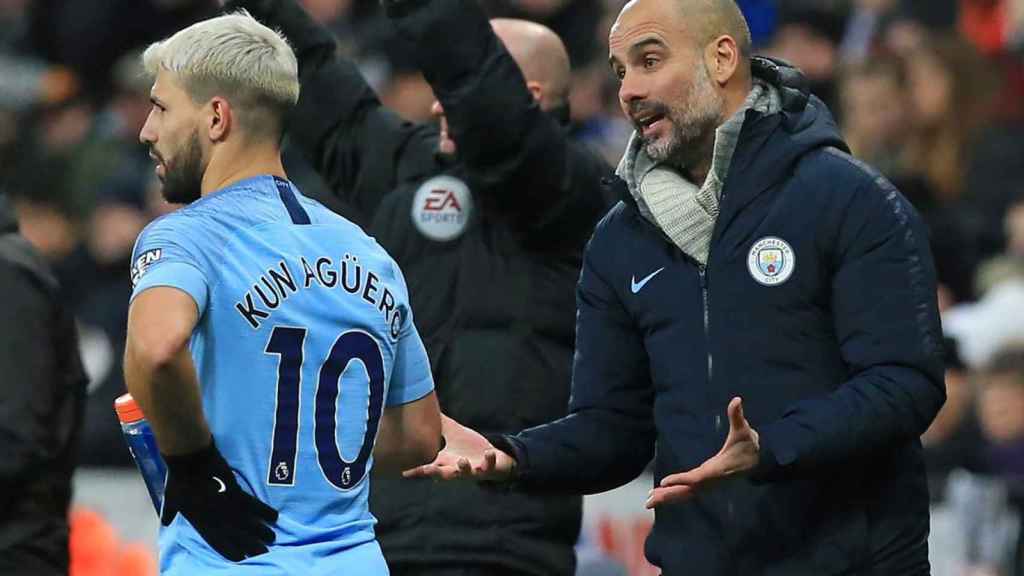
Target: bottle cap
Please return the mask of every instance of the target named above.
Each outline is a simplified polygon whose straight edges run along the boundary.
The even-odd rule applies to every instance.
[[[115,410],[121,423],[132,423],[145,419],[144,415],[131,395],[126,393],[115,400],[114,405]]]

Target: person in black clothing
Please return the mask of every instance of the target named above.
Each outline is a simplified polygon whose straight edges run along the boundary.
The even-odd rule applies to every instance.
[[[442,412],[486,431],[509,432],[565,415],[568,404],[574,317],[573,293],[585,242],[607,206],[599,184],[608,169],[593,153],[567,138],[568,60],[560,41],[544,27],[519,21],[496,21],[493,28],[474,0],[421,0],[385,5],[399,41],[411,43],[423,73],[439,99],[434,111],[443,115],[441,125],[407,123],[383,107],[351,62],[337,58],[334,39],[305,15],[292,0],[250,0],[228,3],[227,9],[245,8],[259,20],[284,32],[299,58],[301,95],[289,127],[289,142],[307,153],[316,170],[348,207],[347,216],[361,224],[395,258],[405,274],[418,327],[430,357]],[[460,485],[375,479],[370,508],[379,521],[376,532],[393,574],[513,574],[547,576],[573,574],[582,498],[489,491],[469,483]]]
[[[515,480],[526,490],[586,494],[610,489],[635,479],[654,456],[654,484],[646,504],[656,514],[645,552],[668,575],[919,576],[928,574],[929,501],[920,438],[944,402],[942,335],[936,301],[936,278],[925,225],[908,201],[878,173],[850,156],[825,105],[809,93],[806,77],[784,62],[751,56],[748,26],[733,0],[634,0],[624,7],[610,33],[611,65],[620,81],[620,105],[636,129],[613,184],[624,199],[600,222],[586,251],[578,289],[577,345],[569,416],[513,435],[478,434],[449,421],[443,430],[448,444],[437,460],[406,475]]]
[[[69,566],[68,511],[71,495],[71,479],[75,464],[75,437],[81,427],[86,385],[86,379],[79,355],[76,330],[73,318],[59,299],[57,283],[47,265],[22,236],[2,194],[0,194],[0,293],[6,299],[0,311],[0,424],[0,573],[33,576],[54,576],[67,573]]]

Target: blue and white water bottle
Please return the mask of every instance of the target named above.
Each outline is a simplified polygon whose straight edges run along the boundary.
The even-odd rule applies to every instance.
[[[156,511],[160,512],[162,503],[166,476],[166,466],[157,447],[154,433],[139,407],[130,394],[124,394],[116,399],[114,405],[126,442],[146,485]]]

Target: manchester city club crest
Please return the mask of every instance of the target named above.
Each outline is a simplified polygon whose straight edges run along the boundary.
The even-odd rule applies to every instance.
[[[767,237],[755,242],[748,255],[748,268],[753,278],[759,283],[766,286],[774,286],[782,283],[789,279],[795,268],[795,255],[790,245],[785,241],[776,237]]]

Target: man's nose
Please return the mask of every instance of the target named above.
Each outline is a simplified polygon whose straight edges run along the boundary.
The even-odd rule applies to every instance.
[[[647,88],[636,76],[627,74],[621,81],[619,89],[619,99],[625,108],[632,102],[642,100],[647,97]]]
[[[432,115],[436,117],[440,117],[444,115],[444,111],[443,107],[439,101],[434,101],[431,107],[430,111]]]
[[[139,141],[143,144],[150,145],[156,142],[156,136],[155,131],[152,126],[152,112],[151,111],[147,118],[139,133]]]

